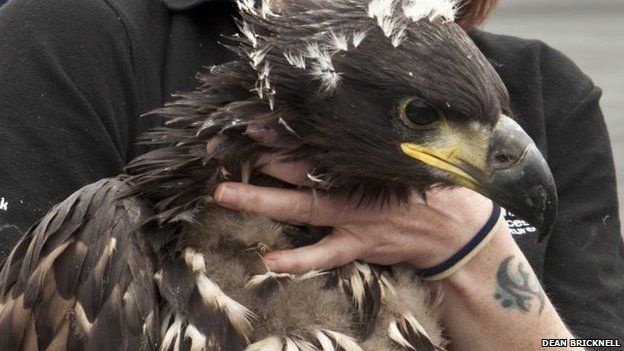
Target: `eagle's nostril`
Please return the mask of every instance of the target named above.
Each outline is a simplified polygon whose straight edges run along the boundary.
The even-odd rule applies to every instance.
[[[499,151],[494,153],[493,157],[494,163],[493,165],[495,169],[502,169],[510,167],[514,165],[517,160],[518,159],[509,153],[504,151]]]
[[[511,156],[508,155],[503,153],[500,153],[496,155],[495,158],[498,163],[507,163],[511,161],[512,160]]]

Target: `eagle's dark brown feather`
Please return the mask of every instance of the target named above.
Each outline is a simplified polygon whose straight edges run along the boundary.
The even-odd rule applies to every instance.
[[[154,254],[150,251],[141,228],[145,220],[150,218],[150,211],[141,200],[117,199],[127,186],[122,180],[108,179],[87,186],[60,203],[25,235],[4,265],[0,278],[0,284],[4,290],[0,314],[0,325],[31,325],[20,334],[19,328],[1,328],[0,343],[8,350],[28,349],[35,344],[39,349],[64,349],[69,345],[82,348],[96,349],[121,348],[148,349],[158,341],[158,301],[152,280]]]

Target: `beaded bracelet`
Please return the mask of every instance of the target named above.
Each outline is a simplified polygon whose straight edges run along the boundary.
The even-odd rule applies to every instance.
[[[432,281],[444,279],[456,272],[473,258],[492,238],[498,223],[505,223],[499,219],[502,218],[500,205],[493,204],[492,213],[485,224],[469,242],[449,258],[443,262],[432,267],[420,270],[416,273],[423,279]]]

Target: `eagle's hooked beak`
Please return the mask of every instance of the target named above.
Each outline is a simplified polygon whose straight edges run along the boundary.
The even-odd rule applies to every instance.
[[[402,151],[407,155],[451,175],[451,182],[470,188],[488,197],[510,211],[538,228],[540,241],[549,234],[554,224],[557,207],[557,197],[555,183],[547,163],[532,140],[517,123],[507,116],[501,116],[493,130],[468,133],[454,132],[452,137],[446,137],[446,143],[442,141],[428,146],[406,143],[401,144]]]

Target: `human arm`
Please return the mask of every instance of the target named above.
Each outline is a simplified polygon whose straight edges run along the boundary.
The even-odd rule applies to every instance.
[[[426,268],[443,261],[467,242],[472,234],[479,230],[491,212],[492,204],[485,198],[467,189],[435,190],[428,194],[426,203],[417,195],[412,196],[408,207],[398,203],[381,208],[358,208],[352,203],[313,194],[305,191],[261,188],[248,185],[228,183],[220,185],[214,196],[224,206],[239,210],[260,213],[281,221],[334,227],[331,235],[312,246],[286,251],[269,253],[264,259],[270,268],[280,271],[301,272],[314,269],[327,269],[357,259],[380,264],[408,262],[417,268]],[[505,226],[498,226],[493,239],[464,267],[441,283],[429,283],[441,286],[445,296],[442,320],[457,350],[524,350],[538,348],[545,331],[556,337],[567,338],[571,335],[542,291],[536,278]],[[497,274],[502,262],[509,257],[514,257],[513,265],[523,264],[532,288],[536,292],[526,304],[530,306],[529,310],[506,308],[494,296],[498,283]],[[288,171],[267,171],[292,179],[304,179]]]
[[[533,350],[540,349],[542,339],[569,339],[573,337],[542,288],[525,257],[505,226],[499,232],[485,248],[457,273],[438,283],[442,285],[445,297],[442,306],[443,323],[452,341],[451,350]],[[570,348],[562,348],[550,347],[554,350],[570,350]]]

